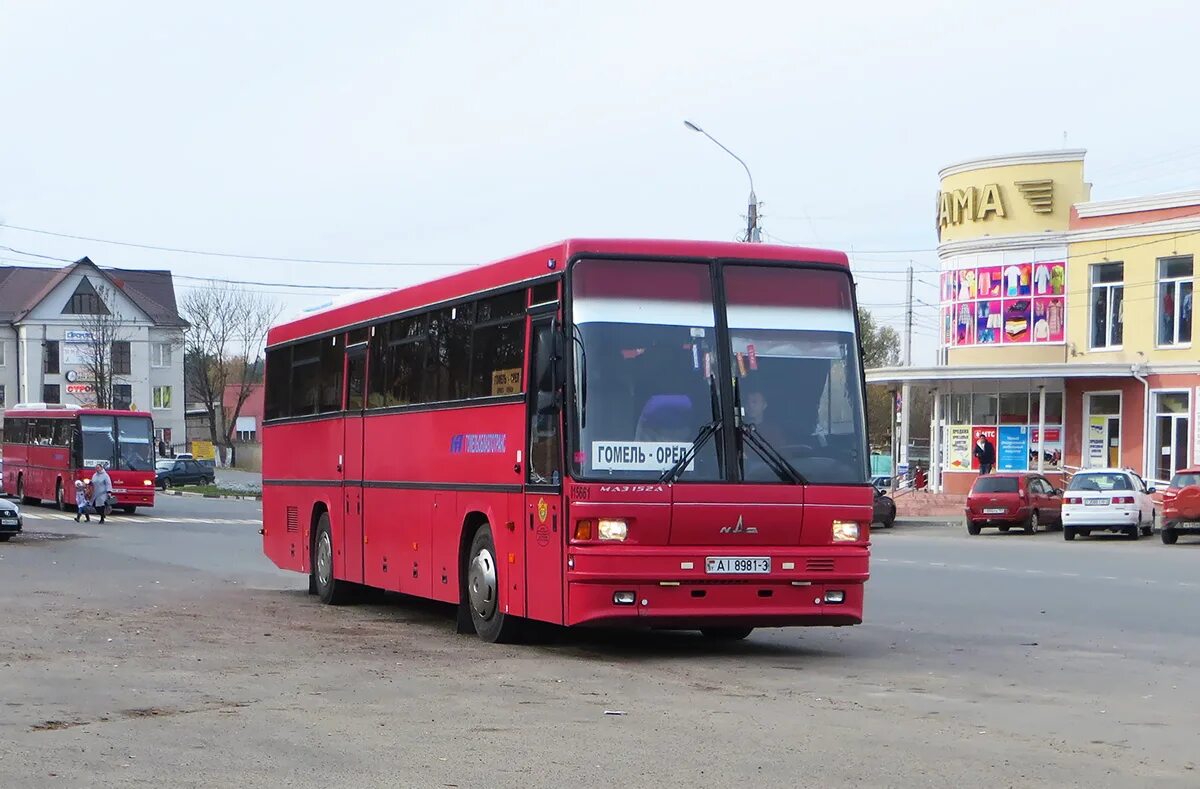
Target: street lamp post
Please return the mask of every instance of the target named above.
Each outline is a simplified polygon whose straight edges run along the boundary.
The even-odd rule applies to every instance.
[[[758,220],[758,203],[754,189],[753,178],[749,168],[743,160],[703,129],[689,120],[685,120],[684,124],[688,129],[702,134],[739,162],[745,170],[750,183],[750,192],[748,200],[746,242],[761,242],[761,231]]]

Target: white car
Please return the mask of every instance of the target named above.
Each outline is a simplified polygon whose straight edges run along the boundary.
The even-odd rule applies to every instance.
[[[1062,508],[1063,539],[1073,540],[1078,533],[1088,537],[1093,531],[1105,531],[1122,533],[1134,541],[1140,536],[1153,534],[1155,514],[1152,487],[1148,488],[1138,475],[1126,469],[1093,469],[1075,473],[1064,493]]]

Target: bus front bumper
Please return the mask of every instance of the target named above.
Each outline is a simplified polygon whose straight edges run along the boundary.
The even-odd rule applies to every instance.
[[[567,624],[692,629],[700,627],[738,626],[757,627],[805,625],[843,626],[862,623],[863,589],[869,575],[869,547],[862,544],[839,546],[745,549],[669,546],[571,547],[567,573]],[[770,557],[771,569],[769,573],[740,575],[707,573],[706,558],[720,556]]]

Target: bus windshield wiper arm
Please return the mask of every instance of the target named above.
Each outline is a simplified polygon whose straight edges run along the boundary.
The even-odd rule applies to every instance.
[[[686,452],[668,469],[660,477],[658,482],[672,482],[692,460],[698,452],[717,431],[721,425],[721,420],[717,419],[701,427],[696,437]]]
[[[768,440],[758,433],[754,426],[742,424],[739,428],[739,432],[780,478],[795,484],[807,484],[807,480],[795,468]]]

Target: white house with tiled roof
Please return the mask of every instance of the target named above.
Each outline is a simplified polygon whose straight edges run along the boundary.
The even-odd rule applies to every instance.
[[[96,402],[84,359],[88,316],[107,311],[119,320],[119,337],[111,349],[114,407],[146,410],[152,412],[157,438],[182,450],[185,439],[182,331],[188,325],[178,314],[171,271],[101,269],[86,257],[62,268],[0,266],[0,421],[6,408],[25,401],[87,405]]]

